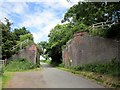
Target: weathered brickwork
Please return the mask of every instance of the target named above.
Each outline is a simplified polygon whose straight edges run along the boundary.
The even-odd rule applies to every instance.
[[[118,41],[110,39],[106,39],[101,37],[95,36],[91,36],[85,32],[80,33],[74,34],[74,38],[69,41],[66,46],[63,50],[62,53],[63,61],[66,66],[76,66],[82,64],[86,64],[100,62],[106,62],[111,60],[115,58],[118,60],[120,60],[120,52],[119,47],[120,49],[120,43]]]
[[[13,55],[10,59],[16,60],[16,59],[20,58],[24,58],[28,60],[29,60],[35,64],[37,63],[37,60],[39,60],[39,54],[38,56],[39,53],[37,48],[36,45],[33,44],[33,45],[28,46],[25,48],[21,50],[16,54]]]

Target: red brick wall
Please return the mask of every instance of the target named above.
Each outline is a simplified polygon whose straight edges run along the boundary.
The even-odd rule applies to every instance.
[[[17,60],[15,59],[21,58],[25,58],[30,61],[36,64],[37,60],[37,53],[38,51],[36,45],[32,44],[34,45],[30,45],[26,47],[26,48],[21,50],[16,54],[15,54],[9,59]]]
[[[86,64],[98,62],[106,62],[112,60],[114,58],[116,58],[118,61],[120,58],[119,47],[120,43],[117,41],[109,39],[107,39],[100,37],[95,36],[91,36],[85,32],[81,32],[83,33],[78,33],[74,34],[74,38],[70,40],[66,46],[66,48],[64,48],[62,53],[63,55],[62,54],[63,58],[63,61],[66,66],[71,66],[69,65],[76,66],[80,64]],[[72,61],[70,64],[70,60]]]

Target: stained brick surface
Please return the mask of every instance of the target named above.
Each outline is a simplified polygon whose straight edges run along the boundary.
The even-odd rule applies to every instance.
[[[20,50],[18,53],[13,55],[10,59],[17,60],[15,59],[21,58],[25,58],[30,61],[36,64],[38,57],[37,56],[37,52],[38,52],[37,48],[34,44],[29,46],[28,46],[24,49]]]
[[[75,37],[67,43],[66,48],[63,49],[62,53],[63,61],[66,66],[76,66],[80,64],[86,64],[100,62],[106,62],[112,60],[113,58],[117,58],[115,59],[120,60],[120,49],[119,51],[120,42],[119,42],[115,40],[102,38],[103,37],[91,36],[86,33],[82,32],[83,33],[77,33],[73,36]]]

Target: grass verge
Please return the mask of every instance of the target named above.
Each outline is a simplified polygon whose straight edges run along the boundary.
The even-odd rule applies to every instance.
[[[4,72],[2,78],[2,88],[3,88],[7,85],[9,80],[11,79],[14,74],[13,72]]]
[[[100,63],[84,65],[75,67],[71,67],[67,68],[69,67],[66,68],[63,64],[59,65],[59,67],[56,67],[59,69],[70,72],[74,74],[75,74],[79,75],[88,79],[90,79],[106,87],[110,88],[114,88],[119,90],[120,88],[120,69],[119,65],[120,65],[118,62],[110,61],[112,62],[102,64],[102,62],[100,65]]]
[[[18,71],[16,72],[21,71],[26,71],[38,68],[38,65],[34,64],[33,63],[28,61],[25,59],[19,59],[17,60],[10,60],[7,65],[3,68],[3,71],[14,72],[15,72]],[[40,66],[39,65],[39,67],[40,67]]]
[[[20,59],[16,60],[12,60],[8,62],[6,66],[3,67],[3,73],[1,77],[2,79],[2,87],[4,88],[8,83],[8,82],[12,77],[13,75],[14,77],[14,73],[17,72],[29,72],[33,71],[31,72],[36,71],[40,71],[42,69],[39,65],[39,68],[38,65],[34,64],[33,63],[28,61],[24,59]]]

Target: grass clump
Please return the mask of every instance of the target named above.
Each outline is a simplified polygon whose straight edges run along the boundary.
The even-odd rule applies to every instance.
[[[61,63],[61,65],[60,63],[58,67],[60,67],[64,68],[65,67],[64,63]]]
[[[112,62],[102,63],[90,64],[84,65],[80,65],[76,67],[73,67],[74,70],[79,71],[89,71],[97,73],[110,75],[113,76],[120,76],[120,66],[119,68],[120,62],[119,62],[115,60],[110,61]]]
[[[33,63],[25,59],[19,58],[21,59],[16,60],[12,60],[8,61],[7,65],[3,68],[4,71],[8,71],[12,72],[19,71],[23,71],[36,68],[39,66],[37,64],[33,64]]]
[[[41,60],[39,61],[45,63],[50,64],[51,62],[51,60]]]
[[[67,67],[63,65],[65,64],[60,64],[58,68],[72,73],[75,74],[82,76],[84,76],[84,77],[92,80],[97,82],[97,83],[101,84],[106,87],[111,88],[115,88],[116,90],[120,90],[117,88],[120,88],[120,80],[119,82],[120,78],[120,62],[115,60],[115,59],[109,62],[103,63],[97,63],[91,64],[81,65],[73,67]]]
[[[12,77],[14,73],[12,72],[4,72],[2,78],[2,88],[4,88],[8,83],[8,82]]]

